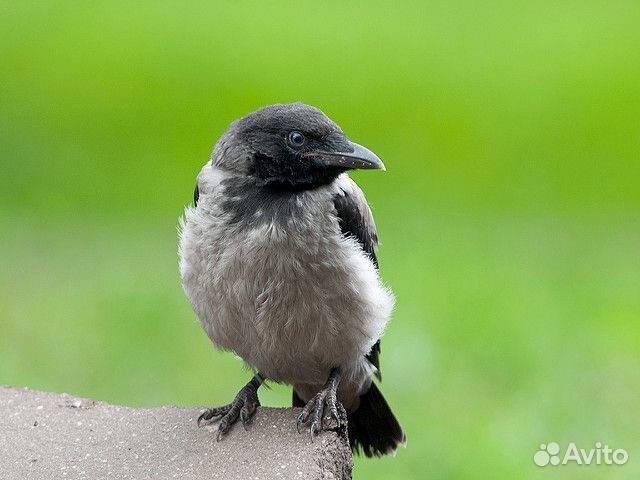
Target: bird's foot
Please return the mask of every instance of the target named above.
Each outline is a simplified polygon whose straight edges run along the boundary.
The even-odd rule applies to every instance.
[[[297,429],[299,433],[301,426],[311,420],[309,430],[312,441],[314,436],[321,431],[327,429],[327,424],[323,420],[329,421],[334,420],[338,429],[346,424],[347,415],[345,410],[341,403],[337,400],[337,389],[339,381],[339,376],[338,372],[335,368],[331,373],[327,382],[324,386],[303,408],[297,419]],[[325,410],[328,410],[328,414],[325,418]]]
[[[246,431],[248,421],[255,413],[260,403],[257,394],[257,389],[263,381],[257,375],[248,384],[244,386],[236,396],[232,403],[221,407],[216,407],[210,408],[201,414],[197,420],[198,426],[215,422],[216,420],[220,420],[216,440],[219,441],[231,428],[239,418]]]

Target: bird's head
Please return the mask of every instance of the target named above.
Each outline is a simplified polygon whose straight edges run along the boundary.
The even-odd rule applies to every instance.
[[[314,188],[329,183],[342,173],[352,169],[385,169],[383,163],[373,152],[349,140],[338,126],[318,109],[299,103],[267,106],[234,122],[217,143],[212,156],[213,164],[223,169],[251,177],[263,184],[274,188],[296,190]]]

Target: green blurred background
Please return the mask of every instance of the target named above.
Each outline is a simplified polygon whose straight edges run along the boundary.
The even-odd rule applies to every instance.
[[[354,2],[3,2],[0,11],[0,383],[75,394],[128,405],[212,405],[226,403],[249,378],[240,360],[212,349],[181,290],[177,265],[176,221],[191,197],[196,175],[218,137],[232,120],[269,103],[301,101],[320,107],[355,140],[375,150],[387,165],[387,173],[357,173],[356,178],[370,199],[382,241],[379,255],[383,276],[397,295],[397,309],[382,345],[383,391],[408,432],[408,447],[395,458],[356,461],[354,478],[505,479],[571,478],[628,479],[640,477],[640,3],[636,1]],[[625,467],[536,467],[531,460],[540,443],[551,441],[591,448],[597,440],[630,452]],[[262,391],[263,405],[286,405],[291,395],[285,387]]]

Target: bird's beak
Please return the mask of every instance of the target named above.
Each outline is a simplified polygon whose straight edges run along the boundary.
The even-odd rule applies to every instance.
[[[312,153],[319,158],[319,163],[325,166],[330,166],[341,167],[347,169],[375,169],[386,170],[385,166],[378,156],[368,149],[354,142],[348,141],[347,151],[319,151]]]

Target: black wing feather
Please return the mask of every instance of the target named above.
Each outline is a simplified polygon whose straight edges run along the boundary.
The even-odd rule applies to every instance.
[[[356,239],[363,250],[374,264],[378,269],[378,262],[375,250],[378,240],[374,225],[368,207],[365,203],[348,192],[344,190],[334,196],[334,206],[337,212],[340,227],[342,234]],[[376,377],[381,381],[381,374],[379,361],[380,345],[380,339],[374,345],[369,353],[366,357],[369,362],[376,367]]]
[[[343,194],[336,194],[334,197],[334,203],[338,216],[341,231],[344,235],[353,237],[358,241],[363,250],[369,257],[378,269],[378,262],[375,251],[377,243],[377,236],[374,226],[369,224],[367,217],[368,212],[362,211],[362,207],[357,200],[352,197],[349,193],[343,191]]]
[[[376,371],[375,376],[381,382],[382,378],[380,367],[379,360],[380,351],[381,351],[380,345],[381,343],[379,338],[372,348],[370,353],[366,357],[369,362],[376,367]]]
[[[193,200],[194,198],[194,206],[198,206],[197,205],[199,198],[199,188],[197,184],[196,185],[194,191]]]

